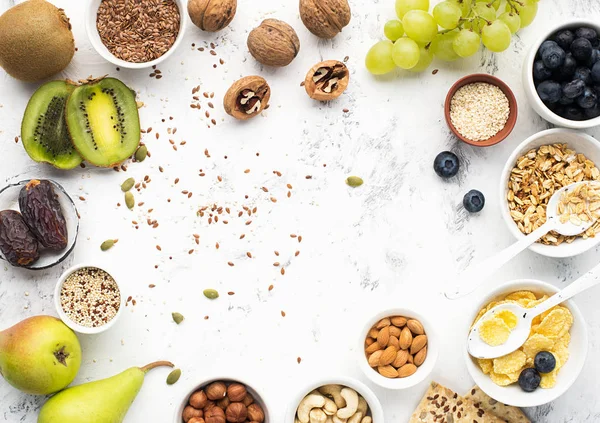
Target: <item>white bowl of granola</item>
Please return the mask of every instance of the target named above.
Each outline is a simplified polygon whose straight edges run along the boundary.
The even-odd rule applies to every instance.
[[[508,159],[502,172],[500,183],[500,202],[503,217],[511,233],[518,239],[535,230],[545,222],[545,210],[547,202],[555,190],[583,178],[585,180],[600,180],[600,172],[596,166],[600,165],[600,143],[589,135],[578,131],[566,129],[550,129],[535,134],[527,139],[517,147]],[[562,258],[575,256],[590,250],[600,242],[600,221],[586,233],[576,237],[565,237],[552,232],[528,248],[537,253],[549,257]]]

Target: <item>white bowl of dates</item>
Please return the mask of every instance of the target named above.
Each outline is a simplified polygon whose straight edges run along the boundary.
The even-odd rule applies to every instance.
[[[261,394],[254,388],[237,378],[214,378],[195,385],[190,391],[176,410],[173,421],[175,423],[201,423],[208,422],[253,423],[273,423],[269,413],[269,408]]]
[[[373,392],[364,384],[356,380],[346,377],[335,377],[321,380],[310,384],[300,391],[292,400],[286,414],[284,423],[316,423],[328,421],[328,417],[332,417],[331,421],[341,421],[349,423],[384,423],[384,414],[381,404]]]
[[[559,126],[577,129],[589,128],[600,125],[600,26],[589,20],[576,19],[545,32],[532,47],[526,58],[523,68],[523,83],[528,100],[536,112],[544,119]]]
[[[7,186],[0,191],[0,259],[4,260],[15,266],[35,270],[46,269],[62,262],[73,250],[77,240],[79,225],[79,216],[74,203],[62,186],[51,180],[41,180],[33,179],[19,182]]]
[[[554,401],[568,390],[574,383],[583,369],[588,349],[588,339],[587,326],[581,313],[573,301],[569,300],[553,308],[534,319],[530,336],[523,346],[509,355],[491,360],[481,360],[470,357],[466,347],[466,340],[470,330],[465,327],[465,340],[464,355],[468,371],[475,382],[487,395],[499,402],[518,407],[534,407]],[[514,302],[528,308],[534,307],[560,290],[555,286],[541,281],[524,279],[509,282],[501,285],[480,299],[470,324],[474,323],[489,309],[503,302]],[[500,321],[498,325],[492,320],[501,319],[507,326],[510,335],[510,316],[499,316],[489,319],[489,331],[481,334],[482,338],[493,340],[507,330]]]
[[[80,264],[65,271],[56,284],[54,295],[55,308],[61,320],[74,331],[83,334],[99,334],[111,328],[122,314],[125,307],[125,300],[113,274],[93,265],[85,264]]]

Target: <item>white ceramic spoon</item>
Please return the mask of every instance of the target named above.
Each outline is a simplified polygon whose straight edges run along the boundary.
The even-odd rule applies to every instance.
[[[470,355],[477,358],[486,358],[490,359],[500,357],[510,353],[516,350],[523,345],[529,336],[533,319],[551,308],[600,283],[600,264],[596,267],[545,301],[532,308],[526,308],[514,303],[509,303],[501,304],[491,309],[482,316],[476,323],[471,330],[468,337],[467,346]],[[511,332],[509,338],[504,344],[497,346],[491,346],[485,343],[479,335],[479,327],[483,322],[503,310],[509,310],[517,316],[517,325]]]
[[[569,221],[561,224],[557,209],[561,196],[564,192],[571,191],[580,185],[593,183],[598,184],[595,182],[585,181],[568,185],[555,192],[549,200],[546,211],[547,217],[546,223],[528,235],[524,237],[495,255],[477,264],[470,267],[457,277],[457,283],[447,290],[444,294],[447,298],[452,300],[460,298],[473,292],[494,273],[509,261],[549,232],[554,231],[566,236],[574,236],[583,233],[593,225],[595,221],[583,222],[579,225],[575,225]]]

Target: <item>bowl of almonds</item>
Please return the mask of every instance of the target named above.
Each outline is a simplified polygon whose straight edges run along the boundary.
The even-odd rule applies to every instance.
[[[432,326],[423,315],[411,310],[400,308],[394,308],[379,312],[367,321],[359,339],[360,344],[359,353],[359,364],[364,373],[372,382],[389,389],[404,389],[414,386],[427,378],[434,368],[438,353],[438,342]]]

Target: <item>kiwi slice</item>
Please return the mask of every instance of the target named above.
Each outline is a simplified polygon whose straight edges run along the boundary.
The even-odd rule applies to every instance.
[[[74,148],[70,138],[65,119],[65,112],[68,99],[75,87],[64,81],[53,81],[43,85],[33,94],[26,108],[21,128],[22,142],[26,151],[34,161],[48,163],[60,169],[71,169],[76,167],[82,162],[82,158]]]
[[[120,163],[132,155],[136,150],[140,141],[140,126],[139,117],[135,95],[125,84],[114,78],[103,78],[75,88],[68,101],[66,118],[67,126],[75,147],[84,159],[97,166],[104,167],[111,167]]]

